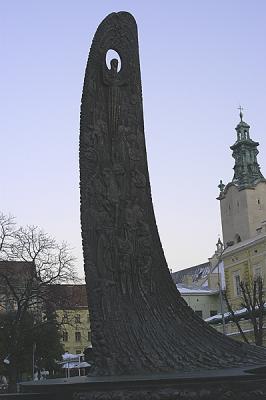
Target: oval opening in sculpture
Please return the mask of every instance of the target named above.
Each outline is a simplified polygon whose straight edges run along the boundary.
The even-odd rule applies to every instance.
[[[118,73],[121,69],[121,59],[119,53],[113,49],[109,49],[106,54],[106,64],[109,70],[111,69],[111,60],[116,59],[118,60],[118,64],[117,71]]]

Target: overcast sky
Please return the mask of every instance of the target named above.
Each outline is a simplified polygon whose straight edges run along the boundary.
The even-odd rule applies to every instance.
[[[236,139],[235,127],[239,120],[237,107],[241,104],[244,108],[244,120],[251,125],[251,137],[261,142],[259,160],[262,170],[266,175],[266,137],[265,133],[266,77],[266,2],[262,0],[200,0],[131,1],[127,0],[44,0],[2,1],[0,5],[1,69],[0,127],[1,131],[0,174],[0,210],[15,215],[19,224],[36,224],[60,241],[65,240],[74,248],[80,276],[83,272],[79,215],[79,191],[78,146],[80,101],[86,63],[91,42],[97,27],[107,14],[114,11],[130,11],[135,17],[138,25],[144,106],[145,130],[153,200],[161,239],[169,267],[176,270],[204,262],[212,255],[221,229],[217,186],[221,177],[226,183],[232,179],[233,161],[229,147]]]

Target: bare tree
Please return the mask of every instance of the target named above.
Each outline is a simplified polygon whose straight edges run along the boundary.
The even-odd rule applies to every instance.
[[[8,251],[14,235],[16,226],[14,217],[10,216],[7,216],[2,213],[0,213],[0,261],[2,258],[5,259],[7,258]]]
[[[227,296],[226,290],[225,292],[224,290],[223,295],[224,299],[226,303],[229,313],[230,311],[232,321],[235,323],[244,342],[248,343],[249,345],[249,341],[247,337],[242,329],[241,325],[240,324],[239,319],[235,313]]]
[[[243,301],[241,305],[247,309],[249,318],[253,327],[255,343],[256,345],[261,346],[263,345],[263,331],[264,309],[264,305],[265,303],[263,291],[263,281],[260,275],[254,279],[252,283],[246,282],[240,282],[240,285]]]
[[[249,319],[253,329],[254,337],[254,341],[256,345],[261,346],[263,345],[263,326],[265,309],[264,305],[265,305],[264,293],[263,284],[263,280],[261,276],[257,276],[251,281],[240,281],[241,298],[242,296],[241,307],[246,308],[246,314],[245,318]],[[233,309],[225,290],[224,296],[228,309],[231,314],[232,321],[235,323],[242,337],[245,342],[249,343],[247,336],[242,329],[239,321],[239,317]]]
[[[51,237],[36,226],[21,227],[17,228],[13,217],[7,217],[0,213],[0,283],[1,305],[5,310],[13,313],[11,335],[12,349],[9,349],[9,360],[10,364],[11,380],[16,380],[18,373],[16,366],[18,363],[18,358],[21,351],[21,343],[23,335],[25,335],[25,320],[29,313],[34,316],[35,325],[39,325],[46,322],[42,318],[45,308],[49,307],[52,302],[50,286],[65,283],[73,283],[77,281],[76,272],[74,266],[74,258],[69,247],[66,243],[58,244],[55,239]]]

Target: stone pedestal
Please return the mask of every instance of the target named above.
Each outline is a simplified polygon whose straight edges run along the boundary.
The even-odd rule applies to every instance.
[[[78,377],[66,379],[59,379],[36,382],[29,382],[21,384],[21,393],[36,393],[36,399],[40,398],[46,400],[64,399],[65,400],[193,400],[222,400],[226,399],[235,400],[258,400],[266,398],[266,382],[265,373],[255,373],[249,372],[239,369],[226,369],[222,370],[213,370],[195,373],[180,373],[163,375],[141,376],[105,377]]]

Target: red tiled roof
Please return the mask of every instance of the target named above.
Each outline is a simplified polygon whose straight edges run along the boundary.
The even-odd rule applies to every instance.
[[[34,268],[34,264],[33,262],[15,261],[0,261],[0,273],[6,273],[19,274],[23,273],[28,272],[33,268]]]
[[[73,284],[72,285],[68,284],[56,285],[50,285],[49,290],[51,295],[51,299],[54,303],[57,309],[68,309],[80,307],[88,307],[87,299],[86,284],[77,285]]]

